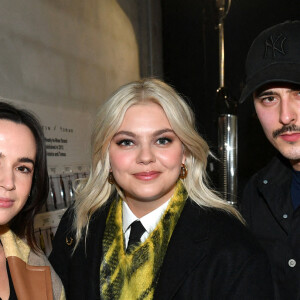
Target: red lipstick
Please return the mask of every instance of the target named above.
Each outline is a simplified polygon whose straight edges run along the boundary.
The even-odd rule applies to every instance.
[[[149,172],[141,172],[133,174],[137,179],[147,181],[152,180],[158,177],[161,173],[157,171],[151,171]]]

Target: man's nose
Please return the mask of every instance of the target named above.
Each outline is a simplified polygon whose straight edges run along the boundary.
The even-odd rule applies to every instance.
[[[283,125],[287,125],[296,123],[297,119],[297,108],[292,101],[289,101],[288,97],[281,99],[280,111],[279,120]]]

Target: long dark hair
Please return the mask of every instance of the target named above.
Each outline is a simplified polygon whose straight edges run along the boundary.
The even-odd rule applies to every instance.
[[[36,157],[33,177],[30,195],[28,198],[26,203],[20,212],[10,221],[9,226],[18,237],[23,238],[25,237],[29,246],[34,250],[38,249],[37,243],[34,234],[34,217],[40,210],[44,204],[46,202],[49,190],[49,182],[47,168],[45,140],[42,128],[37,118],[31,113],[23,109],[19,109],[9,103],[0,102],[0,119],[8,120],[18,124],[26,125],[31,131],[34,136],[36,144]]]

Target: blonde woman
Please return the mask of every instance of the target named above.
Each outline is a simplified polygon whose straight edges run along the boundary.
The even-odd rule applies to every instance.
[[[146,79],[124,85],[101,107],[96,120],[92,138],[92,164],[89,178],[78,187],[76,204],[64,216],[56,235],[50,260],[64,283],[68,299],[164,299],[272,299],[273,295],[269,265],[263,252],[246,229],[238,212],[220,198],[209,188],[205,171],[209,147],[195,129],[194,116],[190,108],[171,87],[159,80]]]

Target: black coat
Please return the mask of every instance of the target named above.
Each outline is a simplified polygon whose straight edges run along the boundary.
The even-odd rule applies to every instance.
[[[273,299],[273,291],[269,264],[266,256],[254,238],[240,222],[226,213],[211,209],[204,210],[188,199],[171,238],[161,270],[158,284],[155,291],[154,300],[178,299],[225,300],[246,300]],[[102,251],[102,241],[107,213],[107,208],[99,210],[90,221],[89,231],[86,241],[86,252],[83,238],[73,256],[71,255],[72,247],[66,244],[66,236],[69,241],[72,216],[69,210],[64,216],[55,237],[53,251],[49,258],[55,270],[60,276],[66,289],[67,299],[75,300],[94,299],[100,299],[99,292],[99,274]]]
[[[241,211],[251,230],[258,239],[268,255],[271,263],[272,273],[274,278],[276,299],[289,300],[300,300],[300,207],[294,212],[290,193],[292,174],[292,169],[289,162],[281,156],[273,158],[270,164],[253,176],[245,188],[241,206]]]

